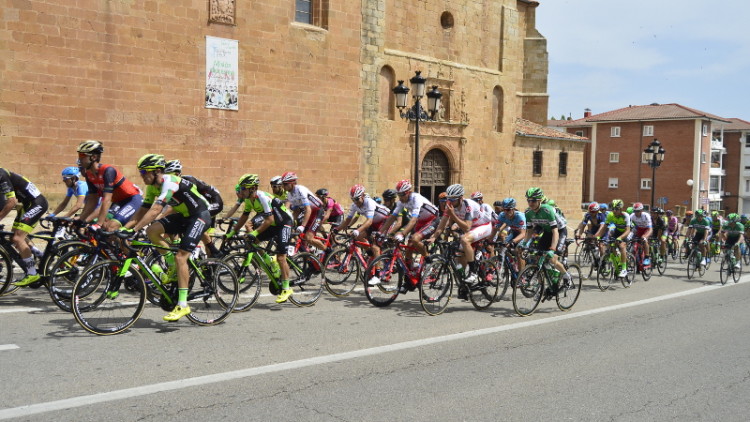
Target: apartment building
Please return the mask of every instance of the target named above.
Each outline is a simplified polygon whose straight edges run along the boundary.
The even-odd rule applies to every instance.
[[[750,122],[737,118],[729,118],[730,123],[721,125],[714,131],[714,138],[723,144],[723,154],[716,158],[712,152],[712,167],[711,171],[715,171],[713,165],[715,158],[720,159],[721,174],[712,176],[710,188],[716,187],[716,193],[720,194],[722,203],[720,208],[727,212],[750,213]],[[720,182],[713,180],[717,176],[721,178]]]

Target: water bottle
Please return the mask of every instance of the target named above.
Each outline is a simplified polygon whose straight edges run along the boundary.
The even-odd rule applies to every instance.
[[[553,284],[557,284],[560,274],[558,270],[551,266],[547,266],[546,269],[550,279],[551,279]]]
[[[281,274],[280,267],[278,262],[276,256],[271,256],[271,267],[272,273],[274,278],[279,278]]]

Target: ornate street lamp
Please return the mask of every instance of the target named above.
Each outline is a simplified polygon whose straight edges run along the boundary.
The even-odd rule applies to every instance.
[[[419,159],[419,121],[433,121],[435,116],[440,108],[442,95],[437,88],[437,86],[433,86],[429,92],[425,93],[426,87],[427,79],[421,76],[421,71],[416,71],[415,76],[410,79],[410,83],[413,89],[413,97],[415,102],[412,107],[407,109],[408,105],[408,93],[412,90],[405,86],[403,80],[399,80],[397,86],[392,89],[396,99],[396,105],[399,110],[401,118],[415,121],[414,173],[413,184],[415,191],[419,192],[419,174],[420,170]],[[421,105],[421,99],[426,95],[428,99],[428,109],[429,115],[425,112]]]
[[[655,174],[656,168],[659,168],[664,159],[665,154],[665,150],[658,139],[654,139],[644,151],[648,165],[652,168],[651,205],[651,209],[654,209],[655,195],[655,188],[656,184],[655,179]]]

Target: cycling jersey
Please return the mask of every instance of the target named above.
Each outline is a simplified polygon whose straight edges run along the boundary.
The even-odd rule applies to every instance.
[[[711,226],[712,226],[710,218],[704,218],[700,220],[697,218],[693,218],[690,222],[688,227],[695,229],[697,234],[703,234],[707,231],[711,232]]]
[[[112,193],[112,202],[117,203],[141,193],[140,189],[127,179],[124,176],[120,171],[110,165],[102,164],[95,173],[89,170],[84,171],[84,176],[88,185],[88,195],[97,194],[100,198],[105,193]]]
[[[0,168],[0,194],[7,198],[16,197],[19,203],[21,203],[26,209],[35,200],[40,197],[43,197],[41,193],[33,183],[21,175],[11,172],[3,168]]]
[[[677,231],[679,224],[679,219],[675,216],[673,216],[668,219],[668,229],[670,233],[674,233]]]
[[[290,225],[292,221],[292,217],[282,201],[267,192],[258,190],[256,193],[255,198],[248,198],[244,200],[245,207],[244,210],[244,215],[248,215],[253,211],[265,217],[271,215],[273,216],[272,226],[283,225]]]
[[[367,219],[372,219],[372,226],[378,226],[385,221],[390,213],[387,207],[379,204],[367,195],[366,195],[364,200],[362,206],[358,206],[355,202],[353,202],[346,217],[348,219],[352,219],[357,213]]]
[[[586,213],[582,221],[583,225],[589,224],[589,228],[588,233],[595,234],[600,228],[601,224],[606,221],[606,216],[602,213],[598,212],[594,214],[590,213]]]
[[[631,223],[634,227],[641,229],[646,229],[652,227],[652,222],[650,214],[642,211],[639,216],[636,212],[630,215]]]
[[[557,221],[555,209],[547,204],[543,204],[535,211],[530,208],[526,209],[525,216],[528,227],[533,228],[538,232],[543,232],[545,235],[552,232],[553,229],[557,228]]]
[[[161,187],[153,185],[148,185],[145,197],[141,206],[146,209],[155,203],[162,205],[169,205],[178,213],[185,217],[197,214],[203,211],[208,211],[208,202],[198,191],[196,185],[186,179],[173,175],[164,174],[160,175],[162,182]]]
[[[420,194],[412,192],[407,198],[406,202],[398,201],[391,215],[397,216],[404,210],[408,210],[409,218],[417,218],[417,222],[425,222],[436,218],[438,214],[438,208],[434,205],[426,198]]]
[[[745,233],[745,228],[743,224],[739,223],[733,223],[735,224],[725,222],[723,225],[721,230],[727,235],[727,239],[733,239],[735,240]]]
[[[605,223],[610,229],[614,229],[615,232],[620,234],[624,233],[631,224],[630,217],[627,213],[623,212],[620,216],[616,216],[614,212],[610,212],[607,216]]]
[[[711,227],[713,232],[717,233],[722,229],[723,225],[723,219],[719,216],[718,216],[714,219],[712,219],[712,223]]]
[[[520,232],[520,230],[525,230],[527,227],[526,222],[526,218],[525,214],[520,212],[514,209],[513,216],[509,218],[505,212],[497,214],[496,222],[496,226],[499,227],[503,225],[503,224],[507,225],[510,229],[516,233]]]
[[[78,180],[73,187],[67,188],[66,197],[70,197],[74,196],[78,197],[82,196],[86,196],[88,192],[88,184],[82,180]]]
[[[494,220],[495,218],[495,213],[493,209],[489,204],[485,203],[481,203],[480,206],[482,212],[487,215],[490,219],[490,220]]]
[[[481,226],[491,223],[491,216],[483,212],[482,211],[480,206],[476,201],[469,199],[464,199],[461,204],[461,205],[455,208],[455,214],[465,221],[471,222],[471,229]]]
[[[325,213],[329,209],[331,209],[328,219],[328,221],[336,221],[343,218],[340,217],[343,216],[344,212],[341,206],[338,202],[331,198],[327,198],[321,209],[321,215]]]

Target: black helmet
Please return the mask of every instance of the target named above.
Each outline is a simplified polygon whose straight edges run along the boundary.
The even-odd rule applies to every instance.
[[[99,141],[93,140],[88,140],[80,143],[76,151],[80,153],[91,154],[101,154],[103,151],[103,145]]]
[[[396,191],[393,189],[387,189],[382,193],[382,197],[387,200],[395,199],[397,195]]]
[[[315,192],[316,196],[327,196],[328,194],[328,190],[325,188],[320,188]]]

